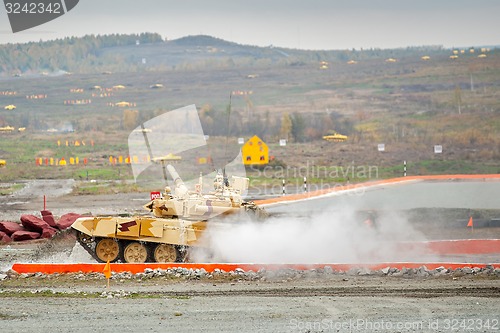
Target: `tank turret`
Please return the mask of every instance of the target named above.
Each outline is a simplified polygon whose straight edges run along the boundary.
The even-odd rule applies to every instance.
[[[155,217],[175,217],[189,219],[201,219],[205,220],[221,214],[230,214],[238,212],[246,205],[250,205],[242,199],[242,195],[248,188],[249,182],[248,178],[240,177],[232,177],[232,186],[226,181],[221,173],[217,173],[214,182],[214,191],[205,194],[201,193],[202,185],[202,176],[197,184],[195,191],[190,192],[172,165],[168,165],[167,168],[174,182],[175,186],[174,194],[169,194],[165,190],[165,195],[161,198],[154,199],[144,206],[144,207],[152,212]]]

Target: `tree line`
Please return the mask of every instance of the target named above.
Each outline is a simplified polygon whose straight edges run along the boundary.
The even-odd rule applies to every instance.
[[[22,44],[8,44],[0,45],[0,58],[2,61],[0,64],[0,75],[12,73],[16,74],[27,73],[37,73],[41,71],[92,72],[105,69],[117,65],[126,61],[117,54],[111,55],[107,54],[103,56],[102,51],[106,48],[121,46],[133,45],[137,43],[155,43],[164,41],[158,33],[142,33],[140,34],[121,34],[99,35],[87,35],[83,37],[69,37],[48,41],[31,42]]]
[[[276,139],[285,139],[291,142],[306,142],[320,139],[325,135],[333,131],[348,135],[352,135],[357,133],[352,120],[338,112],[334,111],[322,112],[309,112],[306,114],[300,112],[286,113],[279,115],[272,114],[268,110],[262,114],[249,116],[241,110],[230,110],[229,107],[223,110],[219,110],[205,104],[199,111],[200,120],[205,134],[213,136],[246,136],[257,135],[265,140]]]

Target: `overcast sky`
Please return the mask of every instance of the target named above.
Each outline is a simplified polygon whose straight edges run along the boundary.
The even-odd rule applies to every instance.
[[[386,48],[427,45],[442,45],[446,47],[464,47],[490,45],[500,45],[500,0],[309,0],[305,1],[281,0],[80,0],[79,4],[65,15],[43,25],[15,34],[11,30],[5,8],[0,8],[0,43],[11,43],[54,39],[69,36],[80,36],[91,34],[158,32],[165,38],[172,39],[190,35],[204,34],[243,44],[309,49]]]

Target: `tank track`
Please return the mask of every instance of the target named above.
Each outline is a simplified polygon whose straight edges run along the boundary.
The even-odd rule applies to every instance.
[[[94,239],[90,237],[90,242],[88,236],[83,234],[84,233],[78,232],[77,236],[76,238],[78,242],[85,250],[94,259],[98,262],[102,262],[97,256],[95,252],[95,248],[96,244]],[[87,239],[87,241],[84,240]]]

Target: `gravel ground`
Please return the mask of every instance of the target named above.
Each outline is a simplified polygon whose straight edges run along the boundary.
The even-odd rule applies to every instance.
[[[253,332],[257,331],[274,332],[452,332],[494,332],[500,330],[499,323],[500,290],[497,277],[455,274],[428,278],[411,278],[383,276],[356,276],[333,274],[286,278],[275,275],[266,279],[252,280],[224,276],[196,279],[158,277],[148,278],[117,279],[115,274],[108,290],[102,274],[82,275],[75,274],[58,276],[30,276],[4,279],[0,284],[0,324],[4,332],[87,332],[91,331],[114,332],[118,329],[124,332],[222,332]]]

